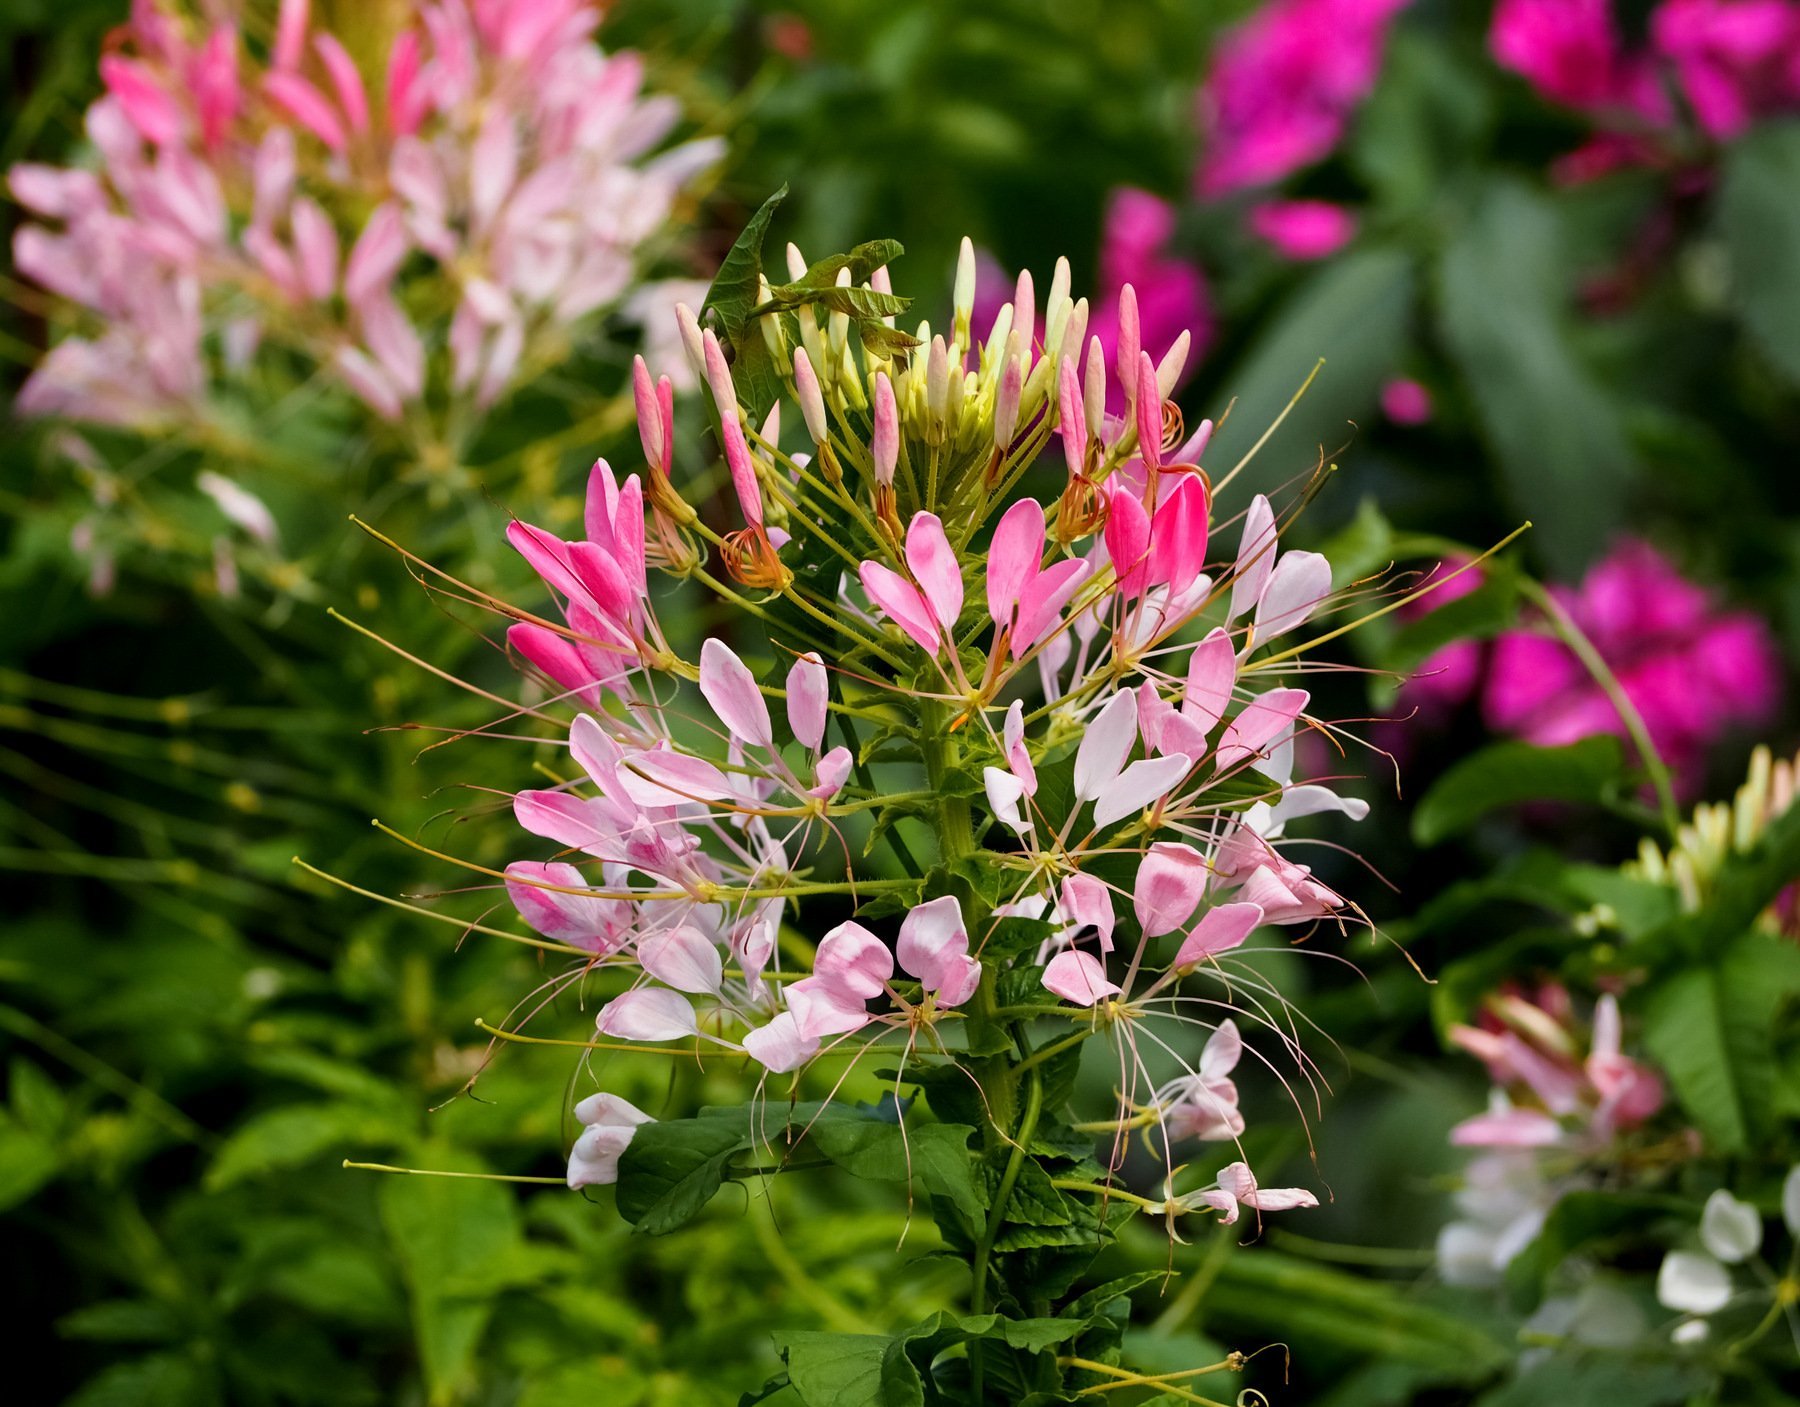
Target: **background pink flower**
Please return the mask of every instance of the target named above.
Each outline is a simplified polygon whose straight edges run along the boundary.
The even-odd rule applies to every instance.
[[[1772,716],[1781,696],[1781,658],[1769,628],[1757,615],[1721,609],[1706,589],[1684,578],[1668,560],[1646,543],[1628,539],[1592,569],[1577,589],[1552,588],[1558,600],[1592,641],[1639,712],[1664,759],[1691,787],[1708,747],[1729,728],[1762,724]],[[1624,724],[1604,692],[1571,651],[1545,628],[1505,633],[1495,641],[1483,706],[1489,726],[1544,746],[1565,744],[1597,733],[1625,734]]]

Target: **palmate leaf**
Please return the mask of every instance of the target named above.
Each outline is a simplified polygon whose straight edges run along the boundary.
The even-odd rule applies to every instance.
[[[776,210],[789,192],[785,183],[753,215],[722,262],[702,306],[702,313],[713,315],[730,356],[734,385],[753,422],[759,423],[780,393],[780,383],[767,348],[752,314],[759,300],[763,243]]]

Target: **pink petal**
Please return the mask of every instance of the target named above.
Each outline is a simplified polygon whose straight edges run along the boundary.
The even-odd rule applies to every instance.
[[[378,291],[384,291],[403,262],[409,249],[409,241],[399,208],[391,202],[384,202],[371,213],[351,251],[344,275],[344,297],[353,305],[361,303]]]
[[[1266,497],[1260,494],[1255,497],[1246,513],[1234,575],[1232,594],[1227,621],[1234,621],[1257,604],[1275,564],[1277,538],[1273,512]]]
[[[770,715],[754,677],[738,656],[722,640],[709,636],[702,645],[699,678],[699,689],[718,717],[738,740],[748,745],[769,748],[773,743]]]
[[[631,911],[626,903],[592,894],[563,893],[559,890],[589,888],[589,883],[580,870],[572,864],[519,861],[506,866],[506,891],[519,915],[532,928],[545,937],[601,953],[616,950],[623,936],[621,918],[629,924]],[[547,884],[557,886],[556,891],[540,887]]]
[[[1234,1020],[1228,1018],[1222,1021],[1207,1041],[1203,1051],[1198,1073],[1203,1081],[1218,1082],[1233,1071],[1241,1059],[1243,1044],[1241,1033]]]
[[[1530,1110],[1513,1109],[1479,1115],[1458,1124],[1450,1131],[1450,1143],[1455,1146],[1494,1147],[1543,1147],[1558,1143],[1562,1137],[1562,1127],[1550,1115]]]
[[[819,1052],[820,1040],[802,1035],[792,1012],[781,1012],[762,1027],[748,1032],[743,1041],[745,1051],[772,1073],[786,1073],[798,1068]]]
[[[1151,579],[1153,583],[1168,583],[1172,595],[1179,596],[1189,590],[1203,571],[1208,544],[1210,507],[1204,482],[1196,475],[1181,475],[1171,492],[1159,504],[1153,518],[1151,532]]]
[[[338,270],[339,248],[337,232],[321,207],[309,197],[301,196],[292,203],[290,220],[299,269],[307,296],[321,300],[331,297],[335,290]]]
[[[665,985],[687,993],[718,993],[723,979],[723,964],[720,950],[712,940],[696,928],[683,925],[641,937],[636,946],[636,955],[644,971]]]
[[[875,378],[871,451],[874,473],[877,483],[885,485],[892,483],[897,464],[899,444],[898,412],[891,383],[885,372],[878,372]]]
[[[958,899],[951,894],[914,907],[902,922],[896,947],[899,966],[908,974],[920,980],[926,991],[940,993],[941,1005],[955,1005],[967,996],[965,992],[953,1002],[940,989],[959,991],[968,981],[968,937]]]
[[[1109,509],[1104,531],[1104,541],[1117,578],[1119,594],[1127,601],[1142,595],[1151,583],[1149,565],[1151,538],[1151,520],[1137,498],[1120,485],[1109,496]]]
[[[990,615],[998,629],[1012,624],[1023,596],[1040,571],[1045,540],[1045,522],[1041,504],[1027,497],[1014,504],[1002,517],[995,529],[988,556],[987,597]]]
[[[1078,873],[1067,876],[1061,885],[1057,907],[1057,917],[1070,927],[1069,942],[1080,942],[1091,935],[1096,940],[1102,954],[1112,951],[1115,917],[1111,892],[1104,882],[1090,875]]]
[[[177,141],[182,125],[182,110],[149,68],[137,61],[107,54],[99,60],[99,74],[107,89],[118,102],[126,117],[144,140],[159,146]]]
[[[880,563],[864,560],[859,569],[859,577],[872,602],[890,618],[924,650],[935,653],[940,639],[940,627],[919,589],[900,575]]]
[[[1256,756],[1292,726],[1310,699],[1307,691],[1293,688],[1273,689],[1253,700],[1226,726],[1214,758],[1217,768],[1223,770]]]
[[[1190,658],[1182,706],[1182,714],[1193,721],[1205,732],[1210,732],[1230,705],[1236,672],[1236,653],[1229,633],[1222,626],[1208,634],[1195,648]]]
[[[602,682],[589,667],[579,647],[572,641],[548,628],[526,623],[516,623],[507,629],[507,642],[510,647],[564,690],[578,697],[587,707],[600,707]]]
[[[1024,736],[1023,701],[1015,699],[1009,706],[1003,723],[1002,746],[1010,769],[1022,784],[1025,795],[1035,795],[1037,788],[1036,774]]]
[[[308,81],[292,71],[273,71],[264,77],[264,88],[267,96],[302,126],[309,130],[334,152],[343,152],[347,145],[346,135],[336,113],[322,93]]]
[[[1118,777],[1138,739],[1138,716],[1135,694],[1125,689],[1117,693],[1088,724],[1077,752],[1074,770],[1074,793],[1077,801],[1092,800]]]
[[[1175,753],[1132,763],[1115,779],[1105,787],[1095,801],[1094,821],[1095,827],[1104,827],[1158,802],[1185,777],[1193,762],[1186,754]]]
[[[960,615],[964,599],[964,588],[960,569],[940,521],[934,513],[922,512],[914,516],[908,528],[905,547],[906,562],[936,619],[946,632],[954,627]]]
[[[1212,956],[1239,947],[1254,929],[1264,921],[1264,911],[1255,903],[1237,902],[1216,906],[1205,913],[1181,945],[1173,964],[1177,968],[1197,964]]]
[[[1255,635],[1258,640],[1274,638],[1302,624],[1331,591],[1331,566],[1321,554],[1306,552],[1288,552],[1281,557],[1266,584],[1255,614]]]
[[[853,921],[847,921],[830,930],[820,941],[814,960],[814,974],[866,1001],[881,994],[894,972],[894,955],[878,937],[865,927]]]
[[[353,131],[360,133],[368,130],[369,110],[366,92],[355,62],[339,40],[329,32],[318,32],[313,38],[314,47],[331,80],[340,105]]]
[[[829,678],[820,656],[814,651],[800,656],[791,668],[785,682],[788,721],[794,738],[805,748],[815,751],[821,746],[827,721]]]
[[[644,750],[624,755],[618,769],[618,781],[625,795],[640,806],[670,807],[691,801],[717,801],[731,796],[730,784],[723,773],[703,759],[672,751]]]
[[[1078,558],[1057,561],[1041,572],[1027,588],[1020,604],[1010,650],[1015,660],[1037,644],[1057,626],[1064,607],[1092,573],[1091,562]]]
[[[276,21],[276,30],[271,52],[271,67],[277,70],[290,70],[298,66],[302,56],[304,39],[309,20],[310,0],[281,0]]]
[[[1172,932],[1186,924],[1205,893],[1209,880],[1209,869],[1206,857],[1190,845],[1176,842],[1154,843],[1138,869],[1132,888],[1134,909],[1145,938],[1153,938]]]
[[[1135,405],[1139,455],[1147,469],[1154,471],[1161,468],[1162,400],[1158,386],[1156,369],[1148,353],[1139,352],[1136,372]],[[1130,364],[1124,360],[1123,342],[1121,348],[1121,372],[1125,373]]]
[[[827,752],[819,761],[814,771],[814,784],[806,793],[811,797],[828,800],[841,790],[853,768],[853,756],[848,748],[840,745]]]
[[[597,1015],[596,1026],[599,1033],[626,1040],[656,1042],[678,1039],[697,1034],[697,1019],[692,1005],[684,995],[666,988],[638,988],[622,994],[606,1004]]]
[[[1078,369],[1072,360],[1063,360],[1060,369],[1059,392],[1060,415],[1059,429],[1070,474],[1077,475],[1084,471],[1088,439],[1088,430]]]
[[[1107,977],[1104,964],[1091,953],[1069,949],[1053,957],[1045,970],[1041,985],[1054,994],[1078,1006],[1091,1007],[1101,1000],[1119,993],[1122,989]]]

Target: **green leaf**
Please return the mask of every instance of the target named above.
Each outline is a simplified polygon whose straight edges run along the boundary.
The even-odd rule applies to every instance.
[[[783,1351],[792,1387],[807,1407],[923,1407],[925,1390],[917,1370],[904,1355],[889,1355],[894,1341],[885,1336],[792,1330],[784,1335]]]
[[[1539,549],[1562,570],[1577,567],[1623,516],[1638,469],[1617,407],[1573,352],[1566,325],[1567,267],[1557,209],[1550,198],[1509,181],[1497,180],[1483,193],[1441,261],[1439,272],[1440,326],[1443,338],[1470,388],[1512,508],[1536,522]]]
[[[891,264],[904,254],[904,246],[896,239],[878,238],[861,243],[847,252],[828,256],[812,264],[801,278],[793,282],[790,287],[820,288],[834,286],[840,270],[849,269],[852,284],[865,284],[877,269]]]
[[[813,287],[802,284],[784,284],[770,289],[770,297],[752,310],[751,317],[758,318],[785,312],[804,306],[816,306],[860,320],[876,320],[904,313],[911,302],[910,298],[861,287]]]
[[[1597,803],[1612,793],[1622,779],[1624,754],[1619,741],[1610,735],[1596,735],[1565,746],[1542,748],[1514,740],[1487,746],[1448,769],[1421,799],[1412,816],[1412,835],[1417,844],[1427,847],[1464,831],[1495,809],[1531,801]]]
[[[482,1271],[509,1259],[520,1242],[517,1207],[511,1190],[492,1182],[424,1176],[395,1176],[382,1179],[379,1194],[380,1216],[410,1286],[415,1335],[433,1403],[459,1398],[473,1381],[473,1360],[493,1310],[492,1292],[481,1293]],[[450,1148],[423,1144],[416,1155],[433,1167],[468,1165]],[[452,1285],[466,1287],[462,1293],[453,1293]]]
[[[1584,1407],[1667,1407],[1686,1402],[1709,1383],[1711,1375],[1698,1365],[1675,1362],[1647,1362],[1612,1354],[1579,1355],[1560,1352],[1477,1399],[1477,1407],[1538,1407],[1550,1403],[1580,1404]]]
[[[57,1331],[64,1337],[118,1343],[142,1343],[173,1342],[181,1337],[184,1328],[179,1316],[170,1306],[154,1300],[110,1300],[86,1306],[57,1320]]]
[[[620,1159],[616,1204],[621,1215],[645,1234],[662,1235],[689,1222],[719,1190],[731,1157],[750,1146],[749,1109],[709,1113],[697,1117],[642,1125]]]
[[[205,1184],[209,1190],[223,1189],[251,1177],[305,1164],[348,1146],[390,1141],[395,1127],[388,1118],[359,1106],[340,1104],[307,1104],[282,1107],[249,1118],[223,1144],[206,1174]]]
[[[865,320],[858,323],[857,329],[865,349],[878,355],[891,358],[910,351],[922,344],[916,336],[898,329],[889,327],[882,322]]]
[[[807,1138],[821,1154],[857,1177],[895,1182],[917,1175],[932,1194],[946,1197],[973,1222],[986,1210],[987,1202],[974,1177],[975,1161],[967,1146],[974,1128],[961,1124],[920,1124],[904,1130],[895,1122],[847,1111],[842,1114],[829,1113],[814,1121]]]
[[[1211,462],[1229,465],[1249,449],[1279,415],[1322,357],[1328,362],[1283,425],[1243,474],[1242,492],[1272,491],[1315,460],[1321,446],[1329,456],[1356,434],[1352,422],[1366,415],[1399,357],[1411,317],[1414,298],[1413,258],[1398,248],[1371,248],[1347,254],[1320,267],[1290,296],[1243,357],[1217,382],[1215,399],[1236,398],[1229,417],[1215,436]]]
[[[1732,300],[1742,320],[1773,361],[1790,380],[1800,381],[1800,261],[1794,254],[1800,247],[1800,124],[1791,122],[1764,125],[1726,146],[1718,218],[1730,264]]]
[[[1800,987],[1800,954],[1784,941],[1762,933],[1749,933],[1734,943],[1711,965],[1676,972],[1651,989],[1644,1000],[1644,1045],[1666,1074],[1682,1108],[1719,1152],[1729,1154],[1747,1151],[1771,1124],[1776,1074],[1774,1027],[1776,1013]]]
[[[6,1112],[0,1110],[0,1210],[5,1210],[26,1201],[55,1176],[60,1167],[60,1157],[56,1147],[49,1139],[25,1128]]]
[[[759,423],[781,391],[769,352],[752,313],[759,300],[763,244],[774,213],[789,192],[784,183],[753,215],[722,262],[702,306],[702,312],[715,314],[731,354],[733,378],[739,397],[753,423]]]
[[[1170,1273],[1162,1268],[1132,1272],[1115,1278],[1084,1292],[1059,1311],[1059,1317],[1083,1321],[1103,1312],[1111,1303],[1145,1285],[1163,1282],[1171,1278]]]

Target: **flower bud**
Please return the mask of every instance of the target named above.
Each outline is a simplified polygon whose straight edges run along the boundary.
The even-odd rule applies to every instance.
[[[683,348],[691,369],[696,379],[705,379],[706,369],[702,332],[695,314],[685,303],[677,303],[675,312]]]
[[[702,334],[702,363],[704,376],[711,390],[718,413],[722,421],[738,422],[740,418],[734,384],[720,344],[715,333],[709,329]]]
[[[1095,335],[1089,342],[1083,381],[1083,401],[1088,425],[1098,434],[1104,425],[1106,400],[1106,375],[1105,352],[1099,337]]]
[[[953,335],[960,345],[967,346],[970,339],[970,328],[976,288],[976,266],[974,249],[970,239],[964,235],[960,245],[953,288],[953,306],[954,312]]]
[[[948,401],[949,364],[948,351],[942,336],[931,339],[927,355],[926,374],[926,407],[930,432],[934,443],[942,441]]]
[[[869,287],[874,291],[885,294],[892,294],[891,277],[885,265],[874,270],[870,276]],[[882,319],[883,324],[889,327],[895,326],[895,320],[891,315]]]
[[[815,445],[825,445],[828,440],[828,425],[825,406],[820,386],[811,362],[804,348],[796,348],[793,354],[792,367],[797,397],[810,438]]]
[[[899,441],[898,412],[892,385],[886,373],[878,373],[875,379],[874,418],[871,452],[877,484],[885,488],[892,485],[897,464]]]
[[[652,382],[643,356],[635,356],[633,366],[633,392],[640,438],[648,464],[666,474],[670,466],[670,444],[663,421],[656,388]]]
[[[1035,332],[1035,292],[1032,277],[1029,270],[1021,270],[1016,284],[1015,295],[1012,305],[1013,325],[1020,335],[1028,355],[1032,349],[1032,339]]]
[[[1191,344],[1191,333],[1184,328],[1156,368],[1156,378],[1160,397],[1165,400],[1171,397],[1184,369]]]
[[[1089,316],[1088,302],[1085,298],[1076,301],[1069,309],[1064,319],[1058,347],[1057,360],[1078,361],[1086,339]]]
[[[1047,353],[1063,346],[1065,324],[1071,310],[1069,294],[1071,276],[1067,258],[1058,258],[1046,303],[1044,347]]]
[[[758,318],[761,333],[772,358],[778,363],[786,359],[787,345],[785,327],[779,314],[767,314]],[[759,275],[758,304],[769,302],[771,296],[770,287],[766,279]]]
[[[786,264],[790,280],[797,281],[804,277],[808,269],[808,265],[801,252],[794,243],[790,242],[786,246]]]
[[[841,356],[847,345],[849,318],[845,313],[834,312],[828,315],[827,328],[828,344],[834,356]],[[851,277],[848,268],[839,269],[834,285],[841,288],[851,287]]]
[[[996,397],[994,417],[994,440],[996,449],[1003,452],[1010,449],[1016,433],[1024,375],[1021,361],[1008,356],[1000,379]]]
[[[1141,331],[1138,305],[1135,290],[1129,282],[1120,289],[1118,304],[1118,330],[1116,354],[1116,371],[1128,405],[1136,402],[1138,357],[1141,349]]]

